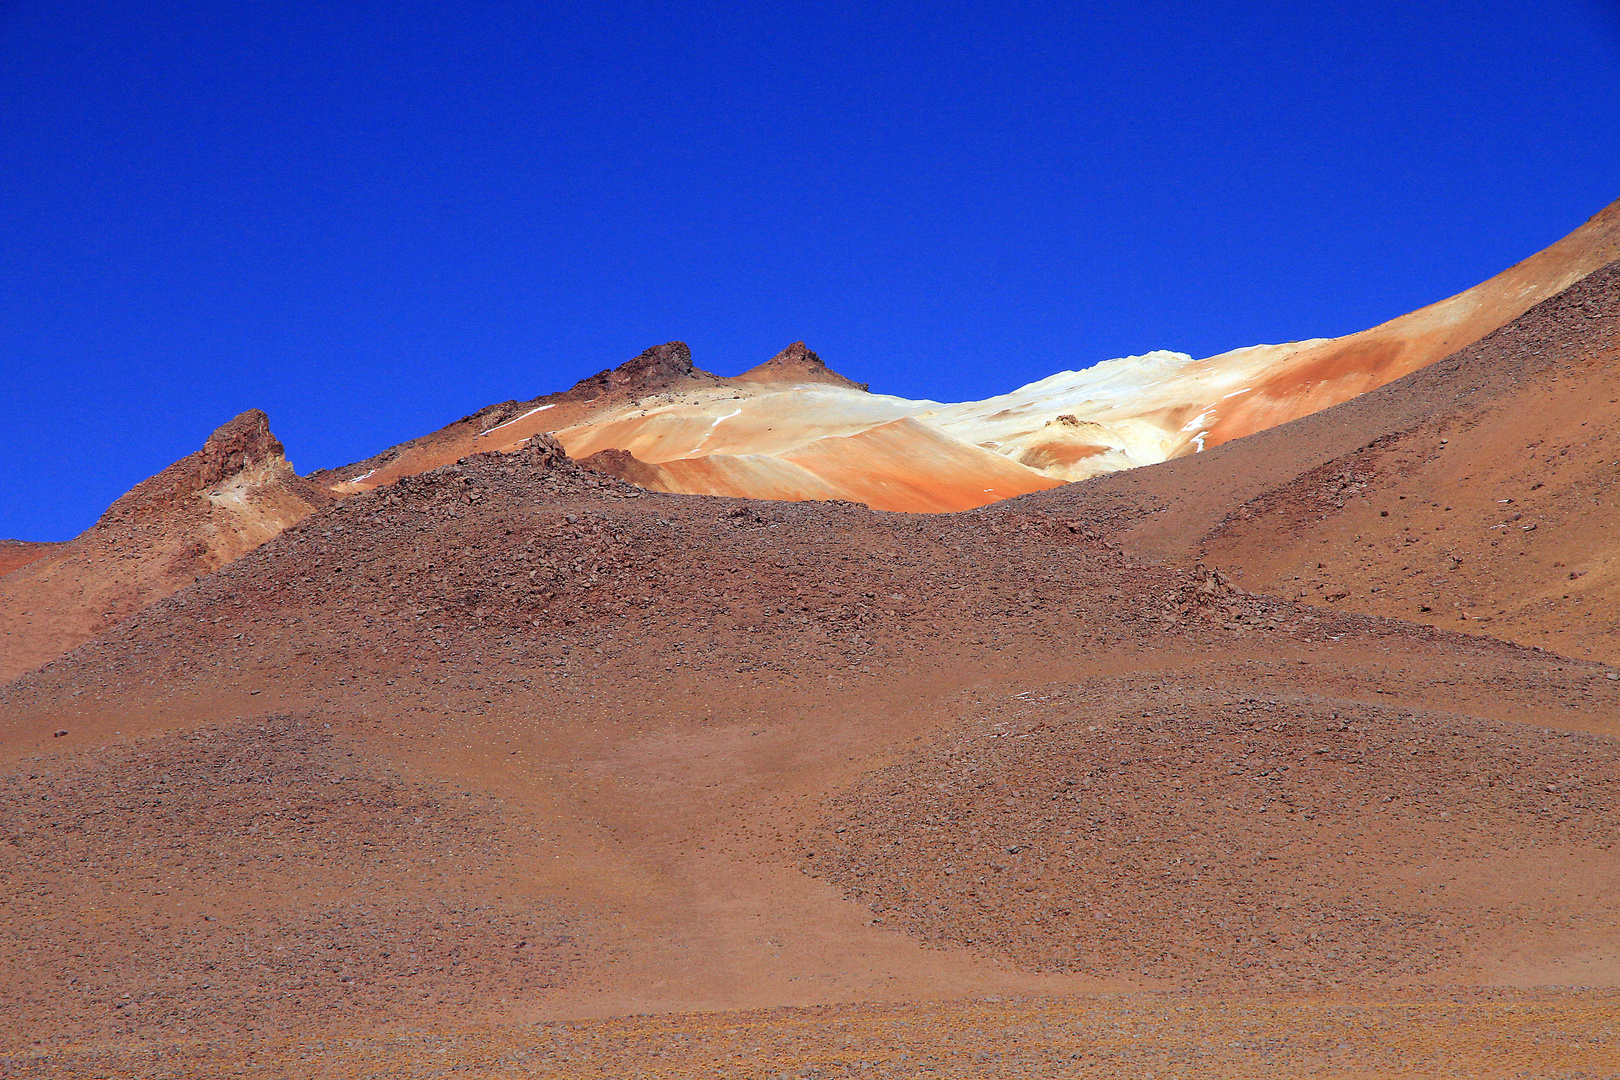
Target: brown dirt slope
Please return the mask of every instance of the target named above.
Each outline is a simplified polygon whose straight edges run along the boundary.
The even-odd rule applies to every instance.
[[[1423,987],[1614,986],[1620,979],[1611,897],[1620,880],[1611,809],[1620,762],[1620,682],[1601,666],[1427,627],[1236,592],[1216,574],[1136,563],[1084,517],[1034,497],[949,516],[882,514],[851,504],[771,503],[651,494],[535,451],[475,457],[330,506],[94,642],[0,690],[0,773],[9,779],[0,983],[32,1020],[9,1053],[43,1067],[157,1046],[220,1066],[245,1043],[275,1054],[381,1054],[424,1001],[456,1028],[650,1012],[723,1010],[909,1002],[986,1063],[999,1045],[941,999],[1145,991],[1210,994],[1239,1017],[1251,996],[1333,989],[1451,1001]],[[648,1051],[646,1031],[602,1026],[601,1061]],[[768,1038],[768,1022],[693,1018],[694,1031]],[[1051,1030],[1020,1044],[1044,1062],[1075,1047]],[[876,1061],[898,1034],[885,1027],[861,1051]],[[1567,1020],[1591,999],[1559,998]],[[820,1069],[814,1046],[792,1064]]]
[[[97,523],[74,540],[50,547],[38,558],[0,578],[0,679],[9,679],[101,633],[157,600],[234,560],[332,499],[321,490],[300,479],[289,465],[262,412],[251,409],[212,432],[201,449],[140,484],[113,504]]]
[[[326,726],[305,717],[263,714],[241,720],[0,773],[0,796],[7,804],[5,876],[10,920],[51,932],[6,936],[0,951],[12,1024],[66,1038],[104,1040],[162,1028],[199,1037],[219,1033],[223,1012],[235,1019],[234,1029],[266,1034],[293,1030],[298,1012],[336,1008],[411,1019],[422,1009],[452,1009],[523,988],[559,985],[578,958],[567,919],[554,901],[538,903],[506,888],[500,807],[443,784],[410,783],[387,771],[356,764]],[[433,962],[454,965],[455,980],[419,980],[426,939],[434,940]],[[79,1005],[66,1016],[57,1011],[64,997]],[[214,887],[200,897],[194,885],[204,879]],[[73,918],[61,919],[63,900],[72,904]]]
[[[857,1077],[979,1079],[987,1077],[1186,1078],[1393,1078],[1510,1080],[1534,1076],[1605,1077],[1612,1075],[1612,1030],[1620,999],[1612,992],[1450,994],[1430,999],[1412,996],[1252,997],[1237,1000],[1124,995],[1036,998],[993,996],[949,1003],[885,1002],[724,1012],[639,1015],[506,1026],[424,1023],[385,1032],[344,1032],[343,1038],[306,1035],[258,1040],[199,1038],[143,1045],[106,1043],[20,1054],[9,1062],[18,1076],[278,1077],[311,1074],[348,1077],[464,1075],[494,1078],[586,1078],[604,1080],[648,1076],[678,1080]]]
[[[1249,588],[1298,596],[1371,613],[1448,625],[1614,662],[1620,659],[1620,386],[1620,265],[1614,265],[1459,357],[1462,366],[1495,366],[1491,388],[1397,425],[1387,435],[1333,458],[1236,509],[1212,532],[1205,550]]]

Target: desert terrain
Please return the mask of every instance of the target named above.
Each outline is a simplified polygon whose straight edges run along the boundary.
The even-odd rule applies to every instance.
[[[1317,387],[1216,436],[1203,385],[1172,408],[1186,437],[1155,462],[1068,482],[1057,452],[1090,423],[1069,397],[895,415],[801,344],[731,380],[705,373],[673,342],[548,399],[505,403],[345,469],[297,477],[260,413],[238,418],[71,543],[0,547],[8,683],[0,687],[0,985],[6,1009],[0,1073],[19,1076],[1121,1076],[1620,1076],[1620,672],[1614,621],[1620,277],[1613,207],[1569,239],[1457,299],[1367,333],[1407,342],[1329,383],[1285,366],[1376,353],[1360,344],[1298,343],[1271,370]],[[945,410],[1007,420],[996,449],[952,435]],[[752,484],[790,465],[829,487],[768,499]],[[932,505],[880,505],[882,487]]]

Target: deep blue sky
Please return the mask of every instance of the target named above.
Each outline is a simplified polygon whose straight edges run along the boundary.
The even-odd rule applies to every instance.
[[[132,484],[196,448],[213,427],[246,407],[264,407],[301,471],[358,459],[492,402],[550,392],[666,339],[688,340],[700,365],[732,375],[802,337],[838,370],[887,392],[952,400],[989,395],[1065,368],[1161,347],[1204,355],[1241,345],[1355,331],[1472,285],[1563,235],[1620,194],[1620,15],[1614,2],[1002,4],[958,3],[497,3],[0,0],[0,534],[47,540],[76,534]]]

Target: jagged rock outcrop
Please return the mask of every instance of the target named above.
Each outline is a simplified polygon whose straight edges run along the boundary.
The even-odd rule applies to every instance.
[[[259,546],[335,497],[297,475],[270,429],[267,414],[253,408],[215,429],[199,450],[138,485],[116,501],[91,529],[0,577],[0,682],[78,645]]]
[[[544,469],[556,468],[568,464],[571,460],[561,442],[551,432],[543,432],[530,437],[521,452],[529,463]]]
[[[332,497],[301,479],[286,460],[283,444],[271,433],[267,415],[259,409],[249,409],[214,430],[201,449],[139,484],[115,501],[103,515],[100,523],[134,520],[188,508],[199,499],[227,499],[224,488],[239,492],[267,485],[283,485],[314,505],[322,505]]]
[[[581,380],[560,398],[569,401],[591,401],[613,392],[626,390],[636,393],[647,393],[668,388],[690,378],[702,381],[719,381],[718,377],[694,367],[690,349],[685,342],[671,341],[648,349],[614,368],[605,370]]]

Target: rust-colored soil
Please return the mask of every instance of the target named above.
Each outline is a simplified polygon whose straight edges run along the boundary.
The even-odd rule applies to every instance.
[[[61,545],[54,542],[33,542],[10,540],[0,540],[0,577],[28,565],[52,553]]]
[[[425,1022],[379,1033],[273,1038],[250,1042],[200,1038],[150,1046],[108,1045],[20,1055],[11,1063],[18,1077],[139,1075],[165,1078],[318,1076],[343,1077],[463,1075],[505,1078],[727,1078],[943,1077],[1268,1078],[1444,1078],[1494,1080],[1532,1076],[1608,1077],[1614,1075],[1614,1021],[1620,1002],[1613,993],[1453,993],[1438,996],[1394,994],[1348,997],[1070,996],[1056,999],[991,996],[949,1003],[891,1003],[621,1017],[493,1027]]]

